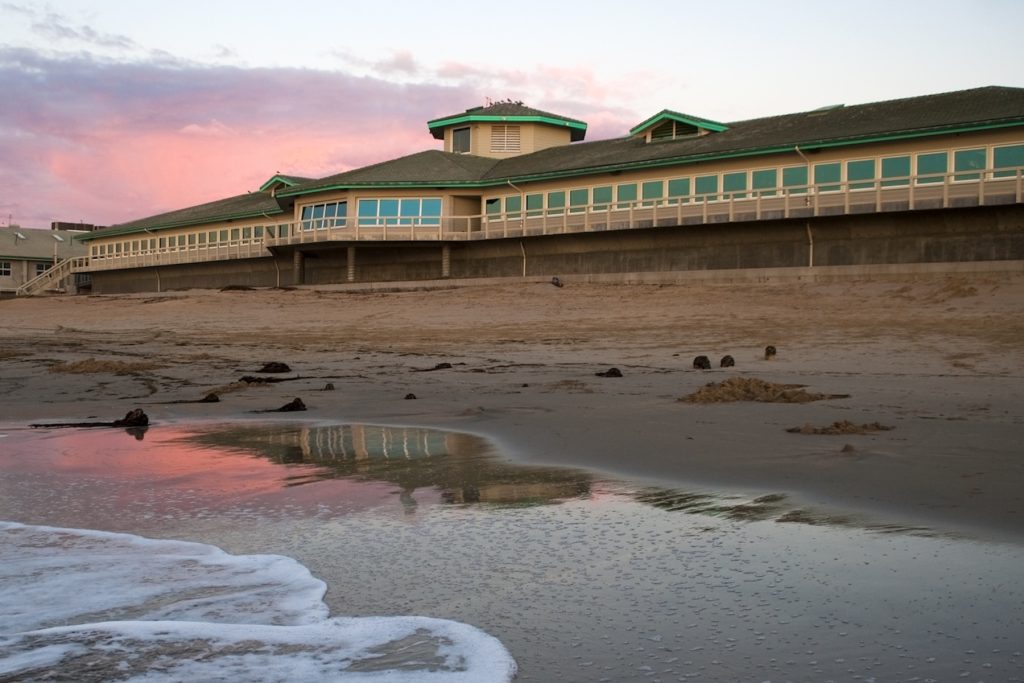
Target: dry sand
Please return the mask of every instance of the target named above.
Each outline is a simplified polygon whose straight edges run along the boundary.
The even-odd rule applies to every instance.
[[[254,412],[276,408],[299,396],[310,409],[287,418],[437,426],[488,435],[512,458],[526,462],[574,465],[677,485],[785,495],[793,518],[827,520],[839,513],[877,523],[916,526],[993,538],[1024,539],[1024,274],[983,274],[816,284],[722,285],[643,285],[518,283],[384,293],[350,291],[340,287],[0,300],[0,422],[10,428],[45,421],[112,420],[139,406],[157,423],[198,419],[279,419]],[[709,384],[730,381],[729,386],[795,385],[818,400],[801,402],[739,401],[705,403],[680,401]],[[268,361],[286,361],[292,369],[281,383],[253,384],[238,381]],[[839,434],[788,433],[795,425],[810,433],[838,423],[887,426],[889,430],[837,430]],[[696,355],[708,355],[714,369],[694,370]],[[220,393],[220,403],[192,403],[213,390]],[[736,367],[718,369],[719,357],[733,355]],[[611,367],[620,368],[623,377],[596,376]],[[765,361],[764,347],[777,346],[778,357]]]

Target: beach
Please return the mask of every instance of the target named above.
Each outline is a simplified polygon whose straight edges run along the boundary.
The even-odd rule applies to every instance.
[[[326,286],[284,290],[211,290],[0,301],[1,436],[19,456],[0,460],[1,518],[15,523],[72,526],[207,543],[237,554],[275,553],[294,558],[325,583],[332,616],[415,615],[469,623],[501,641],[518,663],[520,680],[825,680],[840,675],[962,675],[1021,675],[1024,659],[1012,643],[1024,632],[1016,606],[1024,603],[1011,577],[1024,549],[1024,416],[1024,274],[988,272],[884,277],[817,282],[638,284],[526,281],[382,291]],[[408,469],[361,469],[332,451],[370,433],[404,448]],[[117,420],[136,407],[148,413],[151,431],[28,428],[32,424]],[[488,457],[462,465],[457,447],[439,461],[409,446],[439,439]],[[250,432],[263,450],[238,450]],[[306,411],[275,412],[298,397]],[[269,361],[289,365],[286,372],[260,372]],[[700,355],[709,357],[711,369],[693,368]]]
[[[990,273],[825,283],[652,285],[518,283],[398,292],[345,291],[343,287],[288,290],[190,291],[117,296],[36,298],[1,302],[0,359],[5,390],[0,397],[0,413],[6,423],[116,419],[134,407],[143,408],[155,423],[203,418],[254,418],[299,396],[308,408],[301,418],[441,427],[484,434],[521,462],[578,466],[606,472],[678,482],[784,491],[810,506],[891,523],[1020,539],[1024,531],[1024,464],[1018,444],[1024,443],[1024,276]],[[679,401],[707,384],[735,377],[802,385],[810,392],[839,397],[805,403],[688,403]],[[786,432],[797,427],[823,428],[840,421],[893,428],[862,434],[825,435]],[[270,361],[286,362],[292,371],[273,384],[240,383]],[[697,355],[709,356],[712,370],[692,369]],[[220,403],[175,403],[196,400],[217,391]],[[735,367],[718,368],[723,355],[733,355]],[[596,376],[616,366],[623,377]],[[768,344],[778,349],[774,359],[764,360]]]

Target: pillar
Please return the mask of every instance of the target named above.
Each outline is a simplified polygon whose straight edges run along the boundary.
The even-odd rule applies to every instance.
[[[293,284],[298,285],[305,284],[304,254],[301,251],[297,250],[293,253]]]
[[[356,250],[355,246],[347,246],[347,282],[353,282],[356,280]]]
[[[446,278],[450,277],[451,263],[451,249],[450,244],[444,244],[442,247],[442,272],[441,274],[442,278]]]

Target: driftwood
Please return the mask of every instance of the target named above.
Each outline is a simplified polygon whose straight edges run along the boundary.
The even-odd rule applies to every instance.
[[[140,409],[133,409],[126,414],[124,418],[108,422],[86,422],[64,423],[54,423],[44,424],[40,423],[30,424],[31,428],[77,428],[110,427],[130,428],[145,427],[149,426],[149,419],[147,414]]]

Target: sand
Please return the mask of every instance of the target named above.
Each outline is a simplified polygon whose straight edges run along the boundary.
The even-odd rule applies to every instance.
[[[331,286],[278,290],[189,291],[139,295],[62,297],[0,300],[0,424],[120,419],[130,408],[143,408],[154,423],[210,419],[267,420],[270,411],[300,397],[308,410],[289,419],[430,426],[478,433],[494,440],[509,458],[523,462],[579,466],[664,484],[789,496],[812,516],[837,514],[987,538],[1024,539],[1024,274],[989,273],[829,283],[640,285],[529,282],[391,292],[354,291]],[[728,402],[681,401],[712,384],[734,387],[787,385],[778,396],[804,392],[814,401],[747,400],[741,391]],[[266,384],[240,381],[270,361],[286,362],[292,369]],[[709,356],[713,370],[694,370],[697,355]],[[892,427],[885,429],[826,429],[837,424]],[[716,367],[725,354],[735,357],[735,367]],[[219,403],[198,403],[209,392],[219,392]],[[766,361],[765,346],[776,346],[778,355]],[[615,366],[623,376],[597,376]]]

